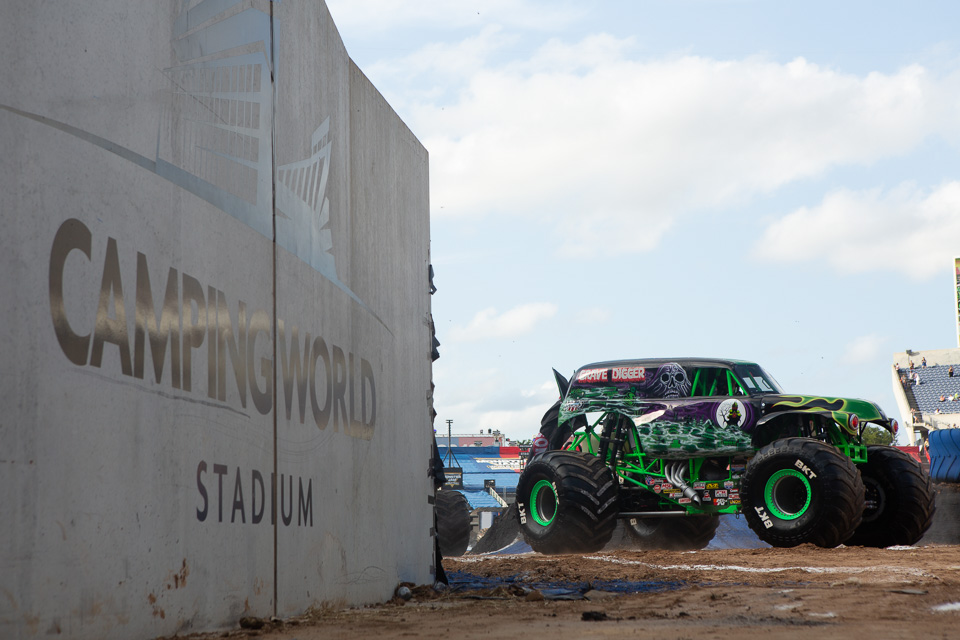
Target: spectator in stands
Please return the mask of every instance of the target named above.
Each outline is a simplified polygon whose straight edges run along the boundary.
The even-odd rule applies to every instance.
[[[900,377],[900,379],[901,385],[905,385],[907,381],[906,378],[905,374],[901,374]]]
[[[909,361],[909,369],[913,370],[915,366],[911,358]]]
[[[919,386],[921,384],[921,380],[918,372],[914,372],[913,377],[915,385],[915,386]]]
[[[949,377],[953,377],[954,375],[954,370],[953,365],[950,365],[948,369],[948,375]]]
[[[944,402],[946,399],[944,395],[942,394],[939,399],[939,402]]]
[[[927,364],[925,357],[922,357],[921,366],[922,368],[926,368]]]

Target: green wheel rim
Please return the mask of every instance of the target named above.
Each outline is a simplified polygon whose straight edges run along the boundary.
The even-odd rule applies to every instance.
[[[805,475],[794,469],[783,469],[773,474],[768,480],[765,486],[764,497],[767,509],[776,517],[782,520],[794,520],[804,515],[807,511],[811,503],[812,491],[809,481]]]
[[[552,523],[556,516],[557,510],[557,495],[551,482],[545,479],[537,482],[534,486],[531,492],[530,500],[532,516],[534,520],[538,525],[546,527]]]

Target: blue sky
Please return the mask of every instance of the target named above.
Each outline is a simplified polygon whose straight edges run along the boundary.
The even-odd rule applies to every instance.
[[[454,419],[454,433],[498,428],[512,438],[530,438],[538,431],[541,414],[557,397],[551,367],[567,374],[586,362],[629,357],[710,356],[757,360],[790,392],[868,398],[896,416],[889,371],[894,351],[956,347],[952,260],[960,251],[960,2],[768,2],[741,0],[582,1],[328,0],[329,8],[349,53],[430,152],[432,260],[436,273],[433,309],[442,355],[435,365],[437,428]]]

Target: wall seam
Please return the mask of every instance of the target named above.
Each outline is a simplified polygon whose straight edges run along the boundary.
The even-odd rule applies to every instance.
[[[278,354],[277,287],[277,240],[276,217],[276,168],[277,164],[276,149],[277,73],[278,62],[275,29],[274,3],[270,2],[270,43],[272,63],[271,76],[272,87],[271,124],[271,199],[272,253],[271,269],[273,342],[272,365],[273,397],[273,432],[272,437],[274,482],[272,484],[274,510],[277,504],[277,482],[279,482],[278,455],[278,405],[277,358]],[[273,617],[278,615],[278,547],[279,519],[273,517]]]

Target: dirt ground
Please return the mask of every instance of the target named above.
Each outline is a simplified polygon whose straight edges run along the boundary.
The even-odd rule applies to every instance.
[[[585,555],[545,556],[537,554],[480,556],[443,560],[451,579],[451,588],[441,594],[426,586],[413,587],[410,601],[398,598],[381,606],[318,611],[299,619],[270,623],[260,630],[244,630],[216,636],[257,636],[276,640],[440,638],[462,639],[514,637],[587,638],[623,638],[661,640],[745,639],[754,634],[779,638],[830,639],[960,638],[960,546],[952,545],[880,549],[852,548],[823,549],[806,545],[791,549],[706,550],[693,552],[617,551]]]

